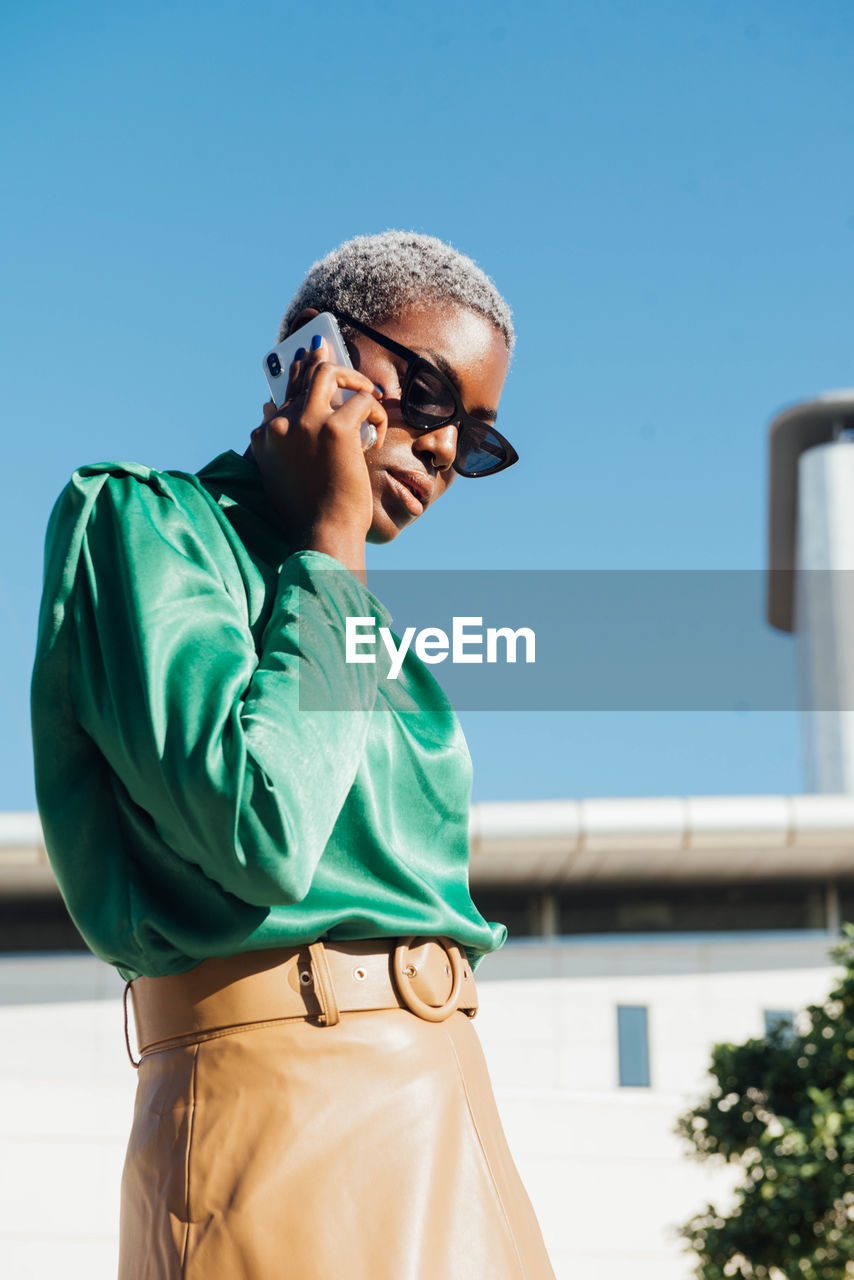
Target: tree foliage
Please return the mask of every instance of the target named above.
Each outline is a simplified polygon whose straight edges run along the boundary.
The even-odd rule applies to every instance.
[[[699,1259],[695,1275],[701,1280],[844,1280],[854,1277],[854,926],[845,924],[843,941],[830,954],[844,968],[842,977],[822,1005],[809,1006],[792,1027],[778,1025],[764,1038],[714,1046],[710,1071],[714,1081],[710,1096],[679,1119],[676,1132],[688,1141],[698,1159],[717,1158],[739,1165],[744,1172],[728,1215],[709,1205],[679,1232]]]

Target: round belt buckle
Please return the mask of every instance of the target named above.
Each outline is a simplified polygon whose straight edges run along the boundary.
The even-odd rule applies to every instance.
[[[403,1001],[410,1010],[426,1020],[439,1022],[446,1019],[456,1010],[463,977],[463,961],[458,944],[449,938],[437,935],[434,939],[441,943],[451,961],[452,981],[452,989],[444,1003],[438,1006],[429,1004],[418,995],[412,986],[412,975],[407,972],[408,965],[407,953],[416,936],[412,935],[407,937],[395,948],[392,967],[396,987]],[[427,937],[424,941],[434,940]]]

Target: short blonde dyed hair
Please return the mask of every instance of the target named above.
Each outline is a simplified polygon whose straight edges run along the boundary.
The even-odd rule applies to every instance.
[[[372,235],[361,235],[350,239],[313,264],[286,311],[279,327],[279,342],[287,336],[297,315],[305,308],[346,312],[370,326],[399,317],[407,308],[418,302],[448,303],[467,308],[487,318],[502,334],[511,353],[515,342],[512,311],[490,277],[470,258],[436,237],[409,231],[391,230]]]

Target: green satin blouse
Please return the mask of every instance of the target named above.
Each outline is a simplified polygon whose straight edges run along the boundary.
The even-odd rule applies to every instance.
[[[251,460],[228,450],[198,472],[156,471],[136,463],[98,463],[77,469],[53,509],[47,531],[43,593],[31,693],[37,799],[46,847],[68,910],[89,947],[128,979],[181,972],[208,957],[313,941],[445,933],[463,945],[473,969],[507,938],[505,925],[485,922],[471,900],[468,883],[471,762],[459,722],[433,674],[410,649],[398,680],[384,679],[381,665],[344,661],[344,618],[372,617],[386,627],[392,620],[383,605],[337,560],[316,551],[290,552]],[[305,710],[328,697],[333,689],[335,710]]]

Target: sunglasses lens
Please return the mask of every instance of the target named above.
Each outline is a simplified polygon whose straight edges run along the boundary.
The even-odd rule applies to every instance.
[[[435,428],[455,419],[460,412],[460,406],[442,378],[435,375],[431,366],[417,365],[408,383],[402,409],[405,419],[410,425],[423,430]],[[504,466],[509,458],[503,442],[486,423],[476,423],[468,419],[459,431],[455,467],[462,474],[471,476],[487,474]]]
[[[456,465],[459,470],[468,475],[478,475],[488,473],[503,464],[507,458],[507,453],[503,444],[491,431],[487,425],[476,427],[466,424],[461,433],[458,443]]]
[[[434,427],[446,421],[455,413],[456,407],[453,399],[444,383],[424,368],[417,368],[409,384],[404,409],[408,420],[414,427]]]

